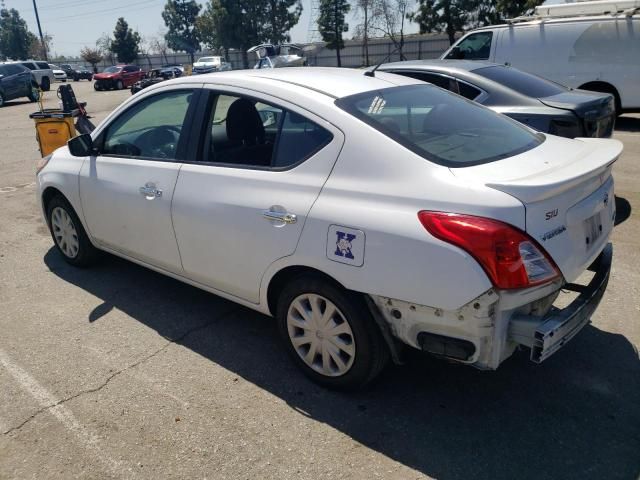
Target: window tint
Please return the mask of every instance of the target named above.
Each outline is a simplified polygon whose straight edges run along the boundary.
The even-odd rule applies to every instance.
[[[192,91],[176,91],[158,95],[141,101],[123,113],[108,127],[105,137],[102,153],[121,156],[145,157],[163,159],[176,159],[178,144],[182,128],[192,95]]]
[[[481,90],[466,83],[458,81],[459,94],[471,100],[476,99],[482,92]]]
[[[393,72],[404,76],[412,78],[426,82],[431,83],[441,88],[450,89],[450,84],[448,78],[444,76],[436,74],[423,72],[412,72]]]
[[[277,151],[273,163],[273,167],[285,167],[293,165],[307,158],[330,142],[332,138],[332,134],[323,128],[296,113],[287,111],[284,117],[279,138],[277,144]]]
[[[31,70],[35,70],[35,64],[34,64],[31,62],[24,62],[20,64]]]
[[[328,143],[332,137],[328,131],[299,115],[276,106],[239,96],[218,95],[211,117],[209,134],[205,144],[205,159],[210,162],[247,166],[276,167],[282,168],[296,164],[305,159]]]
[[[103,73],[117,73],[121,71],[122,69],[121,67],[111,66],[113,67],[109,67],[103,70]]]
[[[540,144],[544,137],[533,133],[518,123],[467,100],[426,84],[396,87],[349,96],[335,101],[338,106],[424,158],[446,166],[461,167],[489,162],[518,154],[531,149]]]
[[[9,64],[7,65],[6,66],[6,75],[15,75],[24,72],[24,68],[20,66],[15,64]]]
[[[566,92],[566,88],[560,85],[545,79],[510,67],[502,66],[494,66],[477,69],[472,72],[506,86],[524,95],[536,98],[540,98],[555,95],[561,93]]]
[[[36,62],[38,68],[41,69],[48,69],[50,68],[48,64],[45,62]]]
[[[470,35],[465,38],[458,44],[446,55],[445,59],[460,59],[481,60],[485,60],[489,59],[493,32],[479,32]]]

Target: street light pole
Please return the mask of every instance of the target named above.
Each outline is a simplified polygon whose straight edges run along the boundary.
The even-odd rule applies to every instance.
[[[33,0],[33,3],[35,14],[37,24],[40,38],[45,61],[48,61],[47,50],[47,48],[43,35],[39,18],[38,11],[36,3],[36,0]]]

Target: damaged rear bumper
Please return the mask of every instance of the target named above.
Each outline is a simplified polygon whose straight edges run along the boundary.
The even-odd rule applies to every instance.
[[[509,328],[509,341],[531,348],[531,361],[540,363],[548,358],[562,347],[589,323],[591,316],[599,304],[606,289],[608,283],[612,261],[612,245],[608,244],[596,260],[588,269],[596,273],[588,285],[566,284],[563,288],[580,294],[569,305],[561,309],[554,307],[543,317],[516,314],[511,318]]]

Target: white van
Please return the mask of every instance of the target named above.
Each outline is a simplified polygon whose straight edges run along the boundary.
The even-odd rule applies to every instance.
[[[640,0],[611,2],[607,0],[543,6],[536,7],[534,16],[514,18],[508,24],[485,27],[471,31],[460,39],[442,55],[441,59],[457,59],[488,60],[513,66],[571,87],[614,94],[618,113],[640,111]]]

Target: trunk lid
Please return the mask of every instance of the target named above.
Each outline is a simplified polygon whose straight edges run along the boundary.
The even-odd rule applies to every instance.
[[[471,183],[480,182],[489,187],[506,193],[520,200],[525,207],[525,229],[546,251],[557,265],[567,281],[572,282],[582,273],[597,256],[607,242],[613,227],[615,212],[612,166],[622,152],[622,144],[616,140],[583,138],[574,140],[551,136],[547,136],[545,141],[538,147],[510,158],[481,165],[450,169],[454,175]]]
[[[571,90],[559,94],[547,97],[539,98],[539,101],[548,106],[555,108],[572,111],[579,119],[585,136],[592,137],[611,137],[615,122],[615,101],[612,95],[604,93],[598,93],[581,90]]]

